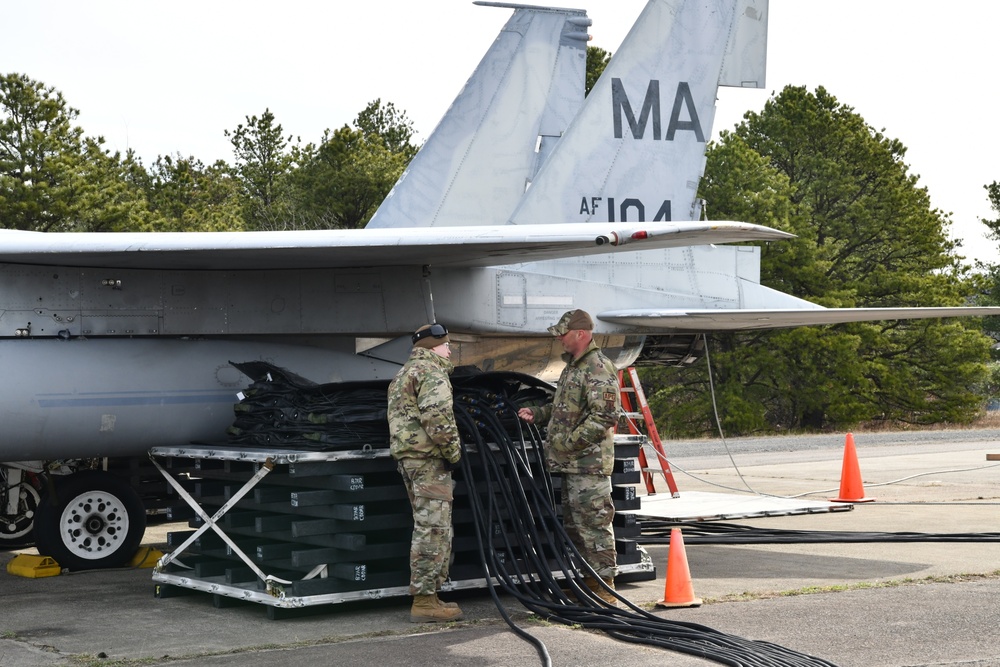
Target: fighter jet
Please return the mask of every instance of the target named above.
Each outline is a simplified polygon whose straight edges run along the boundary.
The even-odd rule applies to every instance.
[[[712,128],[717,86],[764,87],[767,0],[650,0],[589,96],[583,96],[589,20],[583,10],[476,2],[514,11],[454,102],[365,229],[293,232],[56,234],[0,230],[0,358],[8,377],[0,392],[0,546],[30,539],[57,547],[63,557],[98,568],[122,564],[142,538],[143,502],[130,485],[85,463],[105,457],[141,459],[151,447],[223,440],[245,378],[230,362],[264,360],[318,382],[391,378],[409,351],[409,334],[425,322],[443,322],[452,333],[453,361],[487,370],[513,370],[550,378],[562,350],[546,330],[566,310],[580,307],[595,315],[595,339],[621,368],[639,358],[685,348],[705,332],[870,320],[998,314],[986,308],[826,309],[759,284],[760,248],[726,243],[787,240],[785,232],[741,221],[703,221],[696,193]],[[83,525],[86,539],[72,538],[64,523],[80,519],[65,509],[84,499],[98,499]],[[59,490],[57,502],[41,502],[42,474]]]

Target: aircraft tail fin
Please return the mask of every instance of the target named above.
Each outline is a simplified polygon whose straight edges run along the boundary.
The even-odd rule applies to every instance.
[[[767,32],[767,2],[760,2],[752,0],[742,0],[737,6],[736,20],[723,60],[723,68],[719,81],[720,86],[762,89],[765,87]]]
[[[584,10],[536,7],[495,2],[479,2],[475,4],[515,9],[512,15],[447,112],[369,222],[368,227],[419,227],[423,226],[492,225],[505,224],[537,170],[583,103],[589,19]]]
[[[764,86],[767,0],[650,0],[629,33],[512,216],[514,224],[536,224],[545,222],[697,220],[701,215],[695,194],[705,165],[705,148],[712,131],[718,85]]]

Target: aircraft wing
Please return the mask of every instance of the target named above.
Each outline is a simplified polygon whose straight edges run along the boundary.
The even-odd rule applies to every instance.
[[[638,309],[605,311],[597,314],[598,320],[637,327],[646,327],[652,332],[698,332],[785,328],[851,322],[952,317],[995,316],[1000,315],[1000,307],[925,307],[903,308],[825,308],[817,306],[813,308],[795,309]]]
[[[616,252],[624,246],[636,250],[760,240],[783,240],[794,236],[775,229],[742,222],[713,221],[705,222],[613,223],[574,223],[558,224],[267,232],[139,233],[45,233],[0,229],[0,263],[84,267],[213,270],[324,268],[421,265],[460,267],[479,267]]]

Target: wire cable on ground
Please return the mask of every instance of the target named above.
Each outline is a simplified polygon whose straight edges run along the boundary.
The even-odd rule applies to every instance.
[[[494,386],[486,390],[469,382],[455,384],[456,414],[463,437],[462,473],[468,485],[485,577],[532,612],[545,620],[602,631],[622,641],[660,647],[728,665],[758,667],[833,665],[828,661],[767,642],[744,639],[698,624],[667,620],[640,609],[615,592],[621,606],[613,607],[602,600],[584,584],[584,576],[602,582],[581,556],[561,526],[553,500],[556,488],[543,464],[541,433],[516,418],[517,405]],[[503,618],[520,637],[530,634],[515,626],[495,590],[490,590]],[[552,664],[542,644],[532,638],[544,665]]]
[[[481,566],[500,614],[517,635],[534,645],[544,666],[552,663],[544,643],[514,624],[497,594],[502,590],[535,615],[550,621],[602,631],[622,641],[659,647],[739,667],[813,667],[833,664],[768,642],[748,640],[696,624],[668,620],[644,611],[617,594],[619,606],[609,605],[588,587],[586,578],[610,591],[577,551],[559,521],[557,480],[549,475],[544,462],[541,431],[517,418],[517,407],[550,399],[552,388],[532,377],[515,373],[461,373],[453,374],[456,417],[462,437],[463,456],[458,480],[466,483]],[[263,361],[234,365],[254,380],[236,411],[236,422],[229,432],[231,442],[325,450],[358,448],[360,443],[387,442],[385,382],[316,384]]]
[[[794,495],[778,495],[761,492],[754,489],[744,477],[733,455],[723,430],[717,404],[708,342],[707,337],[704,345],[708,379],[713,410],[713,415],[721,442],[736,474],[747,490],[752,494],[764,497],[792,499],[817,494],[827,494],[838,491],[838,488],[825,489],[806,492]],[[886,486],[899,483],[922,476],[974,471],[1000,466],[1000,462],[986,465],[967,468],[925,472],[895,480],[878,483],[866,483],[865,487],[873,487]],[[716,483],[697,476],[679,466],[654,450],[655,455],[667,462],[671,470],[678,471],[706,484],[727,490],[740,492],[743,490],[726,485]]]
[[[1000,533],[940,533],[902,532],[830,531],[807,531],[780,529],[771,529],[715,522],[699,522],[681,523],[647,517],[637,516],[642,532],[637,541],[643,544],[669,544],[671,528],[683,527],[685,544],[749,544],[836,543],[895,542],[1000,542]]]
[[[929,471],[885,482],[865,482],[865,488],[874,488],[894,485],[920,477],[965,472],[972,472],[996,467],[1000,467],[999,463],[990,464],[966,468],[948,469]],[[693,473],[678,465],[675,460],[670,459],[653,450],[658,459],[662,459],[667,462],[672,471],[682,473],[702,484],[740,493],[747,493],[742,489],[715,482]],[[814,490],[790,495],[771,494],[757,491],[751,491],[752,495],[769,498],[795,499],[813,495],[825,496],[838,491],[838,487]],[[975,502],[952,502],[932,503],[924,501],[909,503],[897,503],[881,501],[879,505],[896,504],[918,504],[922,505],[935,504],[960,504],[983,505],[1000,504],[996,502],[981,501]]]
[[[712,400],[713,412],[720,438],[725,448],[733,467],[740,479],[749,491],[757,493],[745,479],[736,463],[725,437],[720,418],[717,404],[710,357],[708,340],[706,335],[705,346],[705,350],[706,364],[710,388],[710,395]]]

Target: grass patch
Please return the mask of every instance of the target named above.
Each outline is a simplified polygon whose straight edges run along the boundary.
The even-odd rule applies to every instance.
[[[918,579],[908,578],[875,582],[862,582],[824,586],[809,586],[785,591],[763,592],[747,592],[714,598],[707,598],[703,601],[705,605],[732,602],[736,602],[827,593],[837,593],[846,591],[902,587],[900,586],[921,585],[936,583],[958,583],[994,579],[1000,579],[1000,569],[989,573],[945,575],[930,576]]]
[[[898,421],[875,421],[858,424],[851,429],[854,433],[884,433],[918,431],[967,430],[1000,429],[1000,409],[990,411],[982,411],[979,416],[967,423],[960,423],[946,422],[930,424],[915,424]]]

